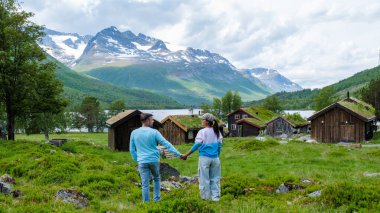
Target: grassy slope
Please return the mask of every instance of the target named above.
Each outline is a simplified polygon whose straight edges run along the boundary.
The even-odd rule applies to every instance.
[[[186,211],[177,209],[181,207],[199,212],[203,209],[220,212],[344,212],[353,210],[374,212],[380,210],[379,199],[380,194],[379,177],[364,177],[363,172],[379,172],[380,150],[375,148],[350,149],[327,144],[315,144],[293,143],[266,147],[260,150],[248,151],[233,149],[237,145],[251,142],[252,138],[233,138],[225,139],[221,156],[222,168],[222,200],[218,203],[208,203],[199,199],[198,185],[188,185],[186,190],[178,189],[168,193],[162,193],[163,197],[161,203],[145,205],[140,203],[141,191],[133,182],[138,182],[139,178],[129,154],[124,152],[112,152],[106,148],[106,134],[83,134],[74,134],[74,138],[81,138],[95,143],[72,141],[65,144],[62,149],[40,143],[20,140],[15,142],[0,141],[0,174],[9,173],[16,178],[17,184],[13,187],[22,191],[25,196],[15,199],[10,196],[0,195],[0,212],[32,212],[41,211],[50,212],[54,211],[65,212],[98,212],[110,210],[117,212],[145,212],[149,210]],[[74,188],[87,194],[90,198],[90,206],[83,209],[76,209],[70,204],[66,204],[54,199],[55,193],[61,188]],[[185,162],[174,159],[163,160],[179,170],[182,175],[192,176],[197,174],[197,158],[194,154]],[[288,182],[299,184],[301,178],[310,179],[318,183],[305,186],[305,191],[295,191],[285,194],[275,194],[275,190],[281,183]],[[327,191],[320,197],[315,199],[307,198],[306,194],[321,189]],[[21,136],[16,137],[31,140],[41,140],[43,136]],[[182,152],[189,150],[192,144],[176,146]],[[252,192],[244,193],[244,188],[254,188]],[[71,135],[59,135],[59,137],[71,138]],[[52,148],[58,151],[51,154]]]
[[[206,66],[198,64],[194,64],[186,66],[174,64],[154,63],[148,64],[137,64],[124,67],[104,67],[91,70],[86,72],[88,74],[104,81],[120,86],[127,86],[134,88],[145,89],[169,96],[182,103],[190,105],[198,105],[203,102],[210,102],[215,97],[222,97],[228,89],[233,90],[238,90],[240,95],[244,100],[259,99],[264,97],[270,93],[262,85],[256,84],[236,74],[226,65],[210,65]]]
[[[61,63],[50,57],[49,60],[55,60],[58,66],[56,74],[58,79],[64,83],[64,94],[71,102],[72,106],[81,102],[85,96],[96,96],[103,104],[107,105],[115,100],[121,99],[125,101],[128,108],[174,108],[183,107],[182,105],[170,98],[147,91],[134,89],[122,88],[98,80],[89,76],[75,72]]]
[[[336,83],[328,86],[332,86],[337,95],[341,97],[345,97],[347,91],[357,96],[357,91],[368,83],[370,80],[375,79],[380,77],[380,66],[362,71],[346,79],[340,81]],[[283,105],[285,109],[314,109],[314,98],[318,93],[320,89],[309,90],[311,89],[306,89],[301,91],[291,92],[284,92],[276,93],[275,95],[280,98]],[[246,105],[260,105],[263,103],[263,99],[258,101],[254,101],[246,103]]]

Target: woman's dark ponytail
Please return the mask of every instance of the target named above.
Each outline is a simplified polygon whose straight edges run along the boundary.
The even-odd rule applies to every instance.
[[[220,137],[220,133],[218,123],[215,119],[213,123],[213,128],[214,132],[217,136],[218,139]]]

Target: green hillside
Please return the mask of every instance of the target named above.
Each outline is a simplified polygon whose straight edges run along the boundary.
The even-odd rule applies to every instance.
[[[358,96],[357,92],[361,88],[367,84],[370,80],[375,79],[380,77],[380,66],[376,67],[359,72],[350,77],[328,86],[326,87],[332,87],[336,94],[340,97],[344,97],[348,91],[355,96]],[[314,97],[319,93],[320,89],[313,89],[315,90],[307,89],[302,90],[294,92],[281,92],[274,94],[279,98],[284,109],[314,109]],[[263,100],[258,100],[245,103],[245,105],[249,106],[253,105],[254,106],[263,104]]]
[[[254,82],[249,79],[244,78],[239,74],[233,71],[228,65],[222,64],[211,65],[195,64],[182,65],[178,64],[156,63],[150,63],[148,64],[136,64],[125,67],[103,67],[91,70],[85,73],[96,78],[119,86],[140,89],[144,89],[171,97],[181,103],[188,105],[198,105],[203,102],[210,102],[215,97],[223,96],[228,89],[233,90],[238,90],[243,100],[261,99],[270,94],[267,88],[259,82]]]
[[[72,106],[73,105],[80,103],[85,96],[93,96],[98,98],[103,105],[107,105],[111,102],[118,99],[124,100],[128,108],[174,108],[183,107],[183,106],[171,98],[153,93],[152,92],[136,89],[121,88],[80,73],[75,72],[63,64],[50,57],[48,59],[56,62],[58,66],[57,65],[56,77],[64,83],[64,96],[70,100]]]

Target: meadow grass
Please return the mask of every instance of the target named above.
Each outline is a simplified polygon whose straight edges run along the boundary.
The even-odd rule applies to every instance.
[[[375,173],[380,171],[380,148],[350,148],[337,146],[333,144],[310,144],[298,142],[283,144],[279,144],[273,141],[258,142],[253,138],[228,138],[224,140],[221,157],[222,173],[222,194],[221,201],[216,203],[203,201],[199,198],[198,186],[194,184],[186,185],[186,189],[177,189],[167,193],[162,192],[162,202],[145,204],[141,203],[141,189],[133,183],[140,181],[135,165],[128,152],[117,152],[107,149],[107,133],[72,133],[51,136],[51,138],[65,138],[72,139],[60,148],[45,144],[43,135],[16,135],[17,141],[0,141],[0,174],[8,173],[17,179],[13,189],[19,189],[24,195],[18,198],[7,195],[0,195],[0,212],[104,212],[108,211],[121,212],[355,212],[373,212],[380,211],[380,177],[364,177],[365,172]],[[61,189],[75,189],[84,193],[89,197],[89,206],[82,208],[55,199],[55,193]],[[181,175],[192,176],[197,175],[197,155],[195,152],[186,162],[175,159],[163,159],[163,161],[178,169]],[[294,190],[284,194],[274,193],[281,183],[290,183],[302,186],[305,190]],[[317,190],[322,190],[322,196],[312,199],[306,195]],[[176,147],[183,153],[188,151],[192,144],[185,144]],[[313,180],[313,184],[302,183],[301,179]]]

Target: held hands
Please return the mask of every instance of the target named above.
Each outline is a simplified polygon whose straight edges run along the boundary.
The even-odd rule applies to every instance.
[[[180,158],[182,160],[187,160],[187,157],[189,156],[185,155],[181,155]]]

